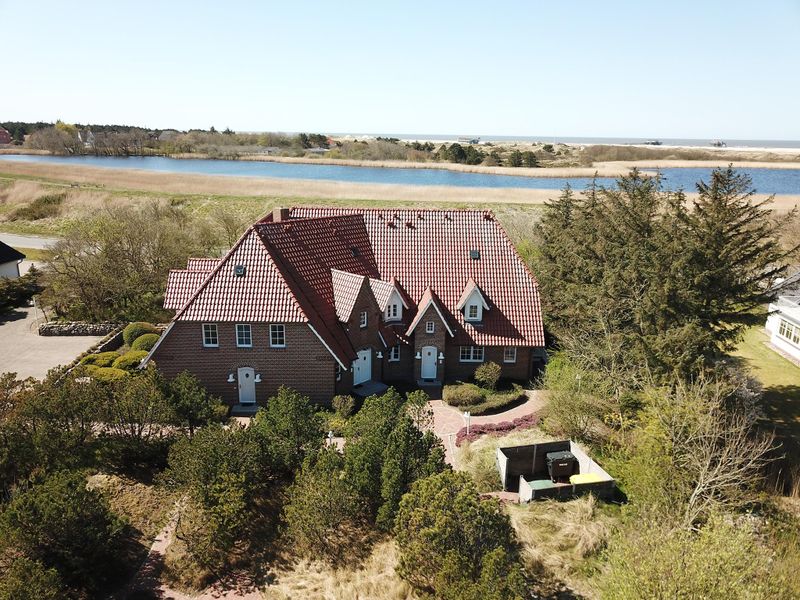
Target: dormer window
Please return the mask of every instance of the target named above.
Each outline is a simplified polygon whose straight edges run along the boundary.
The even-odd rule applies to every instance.
[[[359,320],[359,324],[361,328],[366,328],[368,324],[368,315],[367,311],[361,311],[360,313]]]
[[[398,302],[393,302],[388,304],[385,311],[385,321],[391,321],[400,320],[402,317],[402,305]]]
[[[477,321],[481,320],[481,308],[479,304],[470,304],[467,305],[465,317],[467,321]]]
[[[489,310],[489,306],[482,292],[474,280],[470,279],[467,284],[457,305],[457,309],[461,310],[465,321],[468,322],[477,323],[482,321],[484,311]]]

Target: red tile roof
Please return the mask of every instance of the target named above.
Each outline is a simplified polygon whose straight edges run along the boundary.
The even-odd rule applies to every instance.
[[[211,271],[171,270],[169,273],[166,291],[164,301],[164,308],[169,309],[179,309],[185,305],[188,300],[192,297]]]
[[[188,259],[186,269],[190,271],[203,271],[210,272],[217,266],[222,259],[218,258],[201,258],[193,257]]]
[[[175,320],[188,321],[274,322],[304,322],[308,320],[255,229],[251,227],[208,276],[182,309],[175,315]],[[240,277],[235,274],[235,265],[245,265],[245,275]]]
[[[392,210],[300,207],[291,209],[291,217],[303,219],[344,215],[362,215],[379,273],[383,281],[395,276],[416,305],[428,285],[438,295],[446,312],[453,317],[457,344],[543,346],[544,340],[539,293],[536,281],[491,211],[457,210],[398,209]],[[455,308],[471,277],[478,285],[490,307],[480,324],[465,323],[462,313]],[[470,250],[479,250],[480,256],[477,260],[470,257]]]
[[[365,276],[350,273],[336,269],[331,269],[331,273],[335,307],[337,315],[340,321],[347,322],[350,318],[359,293],[365,280]]]
[[[405,334],[407,336],[411,336],[430,305],[433,306],[438,314],[451,337],[454,336],[453,326],[442,309],[441,302],[434,292],[430,288],[426,288],[418,304],[416,315],[410,324]]]

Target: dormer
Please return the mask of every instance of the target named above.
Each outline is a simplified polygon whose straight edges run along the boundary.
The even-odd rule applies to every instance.
[[[370,279],[370,284],[375,298],[384,315],[384,321],[388,323],[398,322],[402,321],[404,309],[408,309],[409,305],[404,296],[400,291],[395,279],[393,278],[388,282],[374,279]]]
[[[489,306],[484,295],[474,280],[470,278],[456,307],[458,310],[462,311],[465,322],[476,323],[483,322],[483,310],[489,310]]]

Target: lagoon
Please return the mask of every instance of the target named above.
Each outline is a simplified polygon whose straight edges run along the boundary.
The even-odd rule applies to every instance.
[[[441,169],[365,167],[321,164],[198,159],[175,159],[163,157],[106,157],[86,156],[72,157],[32,155],[0,155],[0,161],[70,164],[104,168],[137,169],[145,171],[291,179],[318,180],[359,183],[490,188],[561,189],[567,184],[580,190],[592,181],[586,177],[533,177],[460,172]],[[800,169],[747,168],[742,170],[751,176],[756,191],[761,194],[800,194]],[[674,190],[694,191],[698,180],[708,180],[710,168],[661,168],[665,187]],[[599,179],[600,184],[614,186],[614,179]]]

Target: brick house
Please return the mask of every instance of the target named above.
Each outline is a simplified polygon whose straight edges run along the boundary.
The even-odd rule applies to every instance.
[[[196,375],[210,391],[236,407],[252,406],[267,399],[283,383],[325,404],[334,394],[368,392],[379,383],[440,386],[444,381],[470,379],[479,363],[493,361],[501,365],[504,377],[523,381],[534,377],[546,359],[538,284],[491,211],[460,210],[299,208],[277,210],[249,228],[223,259],[190,259],[186,269],[170,272],[164,307],[178,311],[149,357],[168,378],[186,369]]]

